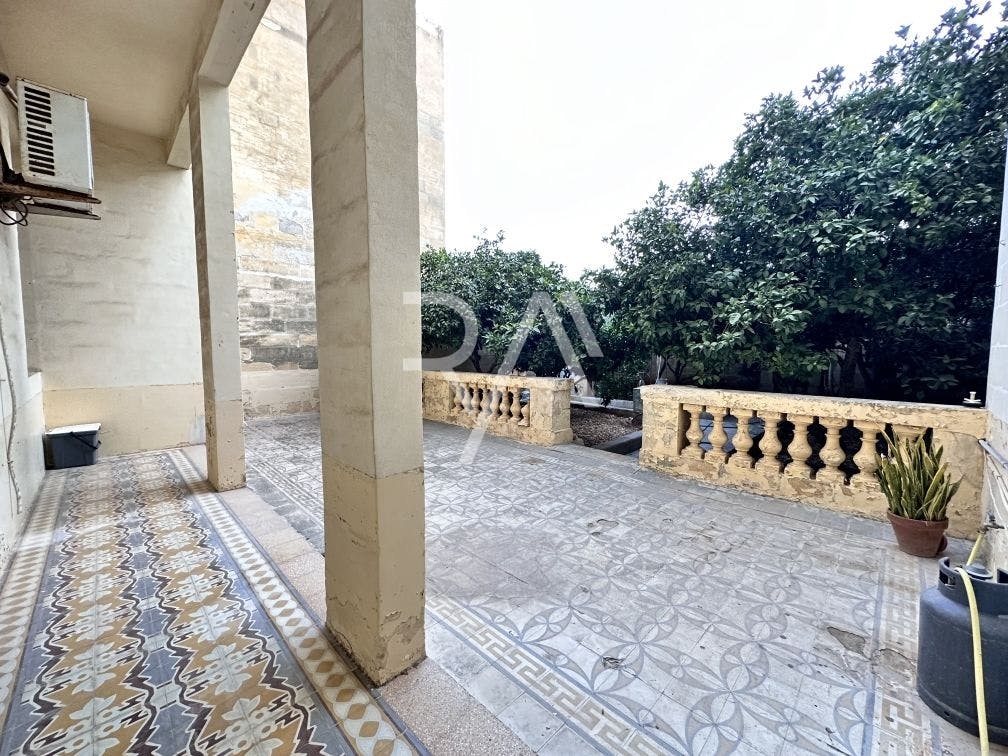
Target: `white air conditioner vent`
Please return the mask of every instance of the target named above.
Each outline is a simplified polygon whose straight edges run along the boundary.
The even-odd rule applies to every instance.
[[[27,146],[28,166],[33,172],[55,177],[55,169],[52,128],[52,105],[50,93],[26,85],[25,89],[24,104],[26,127],[24,138]]]
[[[27,182],[89,194],[93,191],[89,115],[85,99],[22,79],[17,80],[19,117],[21,132],[21,172]]]

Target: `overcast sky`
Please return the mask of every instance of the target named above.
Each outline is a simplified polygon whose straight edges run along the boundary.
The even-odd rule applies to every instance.
[[[468,248],[481,229],[505,231],[510,248],[536,248],[545,259],[562,263],[570,275],[610,262],[611,251],[601,238],[653,193],[660,179],[675,185],[697,167],[725,160],[747,112],[752,112],[769,92],[800,91],[824,67],[842,63],[850,76],[863,70],[896,39],[893,31],[905,24],[920,35],[930,30],[954,0],[851,0],[823,2],[788,0],[681,2],[670,0],[417,0],[418,15],[441,25],[445,35],[446,159],[446,219],[448,248]]]

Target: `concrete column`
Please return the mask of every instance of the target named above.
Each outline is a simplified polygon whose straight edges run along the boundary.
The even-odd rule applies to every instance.
[[[424,657],[424,512],[420,372],[404,372],[403,359],[420,357],[419,305],[404,305],[404,292],[419,292],[419,232],[415,60],[415,12],[412,0],[308,0],[306,7],[316,289],[326,547],[327,625],[374,683],[382,684]]]
[[[245,486],[245,471],[237,290],[237,276],[230,141],[230,124],[227,87],[200,79],[194,90],[189,107],[189,126],[192,161],[192,172],[205,413],[208,481],[218,492]]]

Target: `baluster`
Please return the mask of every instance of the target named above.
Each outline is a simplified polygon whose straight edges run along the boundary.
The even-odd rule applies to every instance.
[[[829,482],[844,483],[846,478],[845,473],[838,468],[845,461],[846,456],[840,445],[840,429],[846,426],[846,420],[820,417],[818,422],[826,428],[826,436],[825,443],[819,455],[825,466],[816,472],[816,478]]]
[[[703,455],[703,451],[700,445],[703,435],[701,427],[701,418],[702,406],[693,404],[683,404],[682,409],[689,419],[689,426],[685,434],[685,438],[690,444],[683,449],[681,453],[687,456],[697,459],[701,459]]]
[[[494,386],[491,390],[490,408],[489,409],[492,421],[495,422],[499,420],[500,414],[500,409],[502,393],[500,389]]]
[[[462,401],[463,391],[461,383],[456,382],[451,384],[453,392],[452,411],[454,413],[460,413],[463,409],[463,405]]]
[[[521,389],[517,387],[512,387],[510,388],[512,399],[510,409],[511,413],[510,422],[520,423],[521,419],[521,405],[520,403]]]
[[[712,449],[708,452],[714,462],[724,462],[726,459],[726,453],[724,448],[728,441],[728,437],[724,428],[724,420],[728,409],[724,407],[708,407],[708,412],[712,413],[713,421],[713,426],[709,438]]]
[[[764,433],[758,444],[763,456],[755,464],[756,469],[779,473],[781,469],[781,463],[778,456],[784,448],[779,439],[779,425],[781,418],[781,412],[768,412],[764,418]]]
[[[874,473],[877,468],[876,449],[877,435],[885,429],[883,424],[866,421],[858,421],[857,426],[862,432],[861,447],[855,452],[853,460],[859,470],[860,475],[874,481]]]
[[[529,388],[527,402],[523,405],[521,405],[521,414],[520,425],[529,426],[530,424],[531,391]]]
[[[480,389],[479,414],[482,419],[489,419],[485,416],[489,415],[490,401],[489,390],[487,386],[482,386]]]
[[[788,447],[788,452],[793,460],[784,470],[793,477],[804,478],[810,478],[812,470],[807,463],[813,451],[808,441],[808,428],[813,420],[812,416],[787,413],[787,419],[794,424],[794,437]]]
[[[467,384],[467,413],[474,418],[478,415],[478,388],[475,383],[471,382]]]
[[[750,422],[755,413],[751,410],[735,410],[734,413],[737,419],[737,430],[732,442],[736,452],[729,457],[729,464],[734,467],[742,469],[751,469],[753,465],[753,460],[749,453],[754,441],[750,431]]]

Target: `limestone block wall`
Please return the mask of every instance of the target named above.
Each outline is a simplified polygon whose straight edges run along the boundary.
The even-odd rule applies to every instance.
[[[444,50],[442,29],[429,22],[418,20],[417,33],[417,78],[418,144],[421,246],[443,247],[445,243],[445,152],[444,129]]]
[[[230,104],[241,351],[243,366],[243,401],[247,415],[317,409],[317,386],[310,381],[317,369],[309,139],[304,0],[274,0],[255,35],[230,87]]]
[[[44,373],[44,409],[49,427],[101,420],[103,455],[202,443],[204,431],[191,181],[189,172],[166,166],[162,141],[93,122],[92,131],[96,196],[103,200],[98,209],[102,221],[34,216],[23,230],[21,250],[29,364]]]
[[[247,416],[318,410],[318,402],[311,180],[304,0],[272,0],[264,22],[260,25],[232,83],[230,93],[241,342],[243,367],[243,402]],[[417,29],[418,92],[420,103],[418,118],[421,222],[421,243],[444,244],[443,44],[440,29],[426,25]]]

